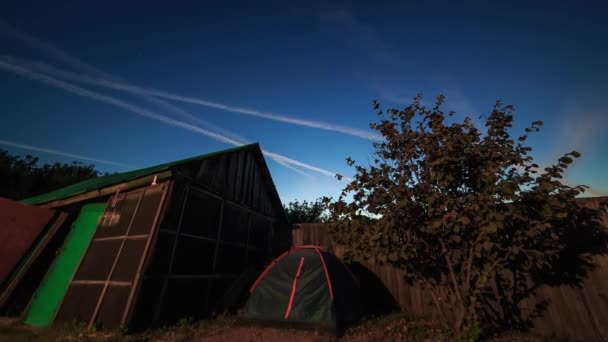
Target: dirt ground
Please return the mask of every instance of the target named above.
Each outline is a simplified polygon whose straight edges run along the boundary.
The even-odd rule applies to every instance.
[[[241,342],[256,342],[260,341],[279,342],[305,342],[346,341],[350,342],[393,341],[438,341],[447,340],[442,330],[436,327],[435,323],[420,321],[411,321],[399,316],[393,316],[380,319],[370,320],[352,327],[342,336],[338,337],[322,332],[291,329],[281,329],[275,328],[237,325],[213,326],[203,332],[192,337],[191,341],[226,342],[230,341]]]
[[[16,322],[5,324],[0,323],[0,342],[27,341],[123,341],[127,342],[152,341],[175,342],[179,341],[240,342],[306,342],[347,341],[359,342],[376,341],[438,341],[442,340],[432,325],[415,322],[407,322],[404,318],[394,317],[380,320],[370,320],[351,328],[339,338],[325,332],[287,328],[264,327],[252,325],[236,324],[234,319],[223,319],[215,321],[205,321],[182,324],[140,333],[130,334],[95,332],[88,331],[77,328],[55,328],[37,329],[25,326]]]
[[[226,342],[230,341],[239,342],[255,342],[259,341],[276,342],[323,342],[335,340],[336,339],[329,336],[313,332],[294,330],[288,330],[272,328],[264,328],[236,326],[212,330],[194,338],[191,341]]]
[[[116,341],[127,342],[159,341],[166,342],[204,341],[215,342],[315,342],[343,341],[347,342],[422,341],[450,341],[448,334],[437,323],[418,319],[409,319],[400,314],[386,317],[367,320],[348,329],[344,335],[339,337],[322,332],[283,328],[266,327],[238,324],[231,318],[225,318],[214,321],[204,321],[187,323],[133,334],[98,332],[93,332],[76,328],[56,327],[41,329],[37,329],[25,326],[16,322],[3,322],[0,317],[0,342],[39,341],[103,341],[112,342]],[[492,340],[501,342],[512,341],[543,341],[543,339],[535,339],[528,336],[520,337],[506,336]]]

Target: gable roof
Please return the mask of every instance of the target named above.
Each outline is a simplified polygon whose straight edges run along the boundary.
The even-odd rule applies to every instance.
[[[244,145],[228,149],[184,159],[136,170],[120,173],[116,173],[83,181],[48,193],[22,200],[23,203],[38,205],[53,201],[71,197],[88,192],[130,181],[157,173],[171,171],[174,167],[191,162],[205,159],[232,152],[250,150],[255,156],[260,165],[265,182],[271,197],[271,201],[275,202],[275,207],[280,210],[278,214],[286,217],[280,199],[273,182],[262,152],[257,142],[253,144]]]

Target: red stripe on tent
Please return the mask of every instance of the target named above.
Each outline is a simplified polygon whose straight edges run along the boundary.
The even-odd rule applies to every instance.
[[[321,260],[326,278],[327,283],[329,288],[330,296],[331,300],[333,301],[334,298],[332,285],[331,282],[326,264],[322,254],[319,249],[320,248],[315,248],[315,250],[318,254]]]
[[[253,284],[250,289],[250,294],[253,293],[253,292],[258,285],[259,283],[266,275],[274,265],[287,256],[290,252],[291,251],[286,251],[278,257],[272,261],[260,275]]]
[[[293,281],[291,294],[287,309],[285,315],[285,319],[287,319],[292,309],[292,306],[295,295],[297,283],[297,280],[300,276],[301,271],[304,261],[304,257],[301,257],[299,266],[296,274]]]

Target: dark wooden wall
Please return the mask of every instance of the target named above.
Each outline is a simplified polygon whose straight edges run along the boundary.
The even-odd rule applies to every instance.
[[[218,155],[181,166],[176,171],[176,182],[165,217],[161,224],[154,254],[146,274],[135,324],[143,326],[151,323],[170,323],[183,318],[203,318],[215,312],[229,308],[242,295],[240,289],[249,286],[249,273],[255,276],[273,255],[291,246],[291,233],[280,204],[266,168],[259,156],[248,149]]]
[[[535,297],[525,301],[521,305],[524,312],[531,310],[536,301],[548,299],[551,303],[543,315],[535,320],[531,331],[533,335],[572,341],[608,341],[608,255],[598,255],[593,257],[595,268],[582,282],[581,287],[563,286],[545,286],[538,290]],[[403,271],[387,265],[366,264],[362,266],[383,286],[376,286],[373,291],[385,292],[390,295],[390,299],[403,310],[427,317],[438,318],[438,314],[431,302],[430,298],[419,285],[408,285],[404,280],[404,275]],[[325,224],[299,224],[294,226],[292,233],[294,246],[303,245],[320,245],[342,258],[344,254],[344,247],[334,244]],[[582,200],[587,205],[594,208],[599,208],[602,198],[591,198]],[[603,225],[608,227],[608,212],[602,218]],[[375,300],[391,307],[391,303],[386,304],[386,300]]]

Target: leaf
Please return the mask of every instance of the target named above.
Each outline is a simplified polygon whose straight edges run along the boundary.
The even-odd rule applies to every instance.
[[[466,226],[466,225],[470,224],[470,219],[466,216],[460,216],[459,221],[461,224]]]
[[[498,227],[496,223],[494,222],[492,222],[488,224],[486,231],[489,233],[496,233]]]
[[[399,256],[396,252],[393,252],[389,254],[388,259],[393,262],[396,262],[398,260]]]
[[[488,251],[492,249],[490,248],[492,248],[494,244],[492,242],[488,241],[487,241],[482,244],[482,249]]]

